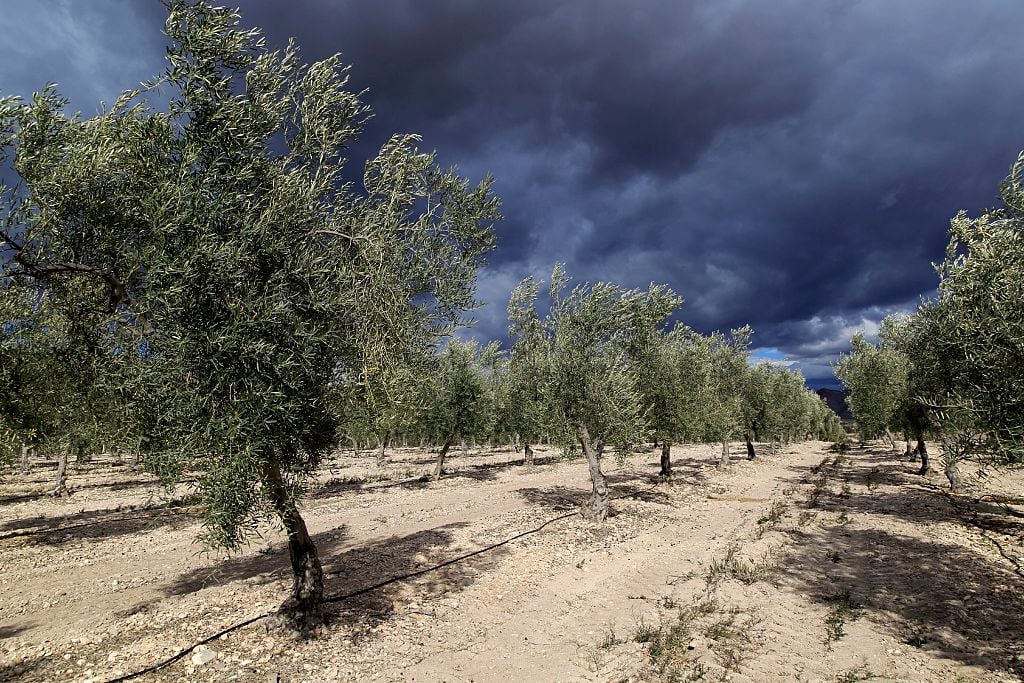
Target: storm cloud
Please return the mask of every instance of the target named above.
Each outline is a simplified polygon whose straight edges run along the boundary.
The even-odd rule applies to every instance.
[[[237,0],[246,23],[261,26],[276,47],[294,37],[309,60],[340,52],[376,113],[352,157],[357,164],[394,132],[418,132],[441,159],[474,178],[493,173],[506,219],[497,227],[500,243],[481,279],[480,296],[490,304],[477,312],[479,336],[502,337],[508,290],[526,274],[545,276],[555,262],[564,262],[577,280],[615,280],[631,286],[667,282],[686,299],[678,318],[703,331],[752,324],[755,346],[804,370],[811,386],[832,382],[829,364],[855,330],[873,331],[886,313],[908,310],[937,284],[931,262],[941,260],[949,218],[962,208],[974,211],[995,204],[997,184],[1024,143],[1024,83],[1017,72],[1024,61],[1024,5],[1013,0],[937,3],[926,0],[653,2],[521,0],[516,2],[383,0],[375,2]],[[161,69],[163,7],[141,0],[6,0],[0,19],[0,91],[24,94],[53,79],[84,113]]]

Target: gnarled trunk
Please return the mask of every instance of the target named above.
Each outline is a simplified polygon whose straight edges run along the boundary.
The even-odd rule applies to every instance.
[[[534,452],[529,443],[526,443],[524,447],[524,465],[533,465],[535,461]]]
[[[606,519],[609,513],[607,480],[600,467],[600,454],[593,444],[586,426],[581,421],[577,425],[579,439],[587,461],[593,489],[588,502],[584,504],[581,511],[584,518],[594,521],[602,521]]]
[[[58,462],[55,487],[51,493],[52,496],[68,496],[68,490],[66,486],[66,477],[68,458],[67,449],[62,448],[58,456]]]
[[[888,440],[889,444],[891,450],[897,451],[897,449],[894,435],[887,426],[885,430],[886,439]]]
[[[279,461],[276,455],[271,455],[264,467],[264,484],[271,502],[288,535],[288,544],[293,576],[292,595],[279,610],[290,622],[291,626],[306,633],[323,623],[323,599],[324,595],[323,572],[315,545],[282,476]]]
[[[436,480],[440,478],[443,473],[444,467],[444,460],[452,444],[454,438],[454,434],[447,437],[441,449],[438,454],[436,461],[435,470],[432,476]]]
[[[754,445],[752,441],[749,433],[745,433],[744,435],[746,446],[748,460],[752,460],[756,458],[756,453]]]
[[[922,434],[918,434],[917,439],[917,449],[921,459],[921,467],[918,472],[919,475],[923,475],[927,474],[929,467],[929,457],[926,444]]]
[[[719,466],[723,468],[727,467],[730,463],[730,446],[729,441],[725,440],[722,443],[722,448]]]
[[[23,444],[21,447],[21,474],[26,475],[30,473],[29,456],[30,451],[29,446]]]
[[[905,449],[905,456],[908,462],[913,462],[916,458],[916,453],[913,447],[911,437],[904,431]]]
[[[955,459],[946,457],[944,465],[944,473],[949,482],[951,492],[958,493],[961,489],[962,482],[957,463]]]
[[[666,439],[662,444],[660,463],[660,476],[667,479],[672,477],[671,448],[671,443]]]
[[[382,468],[386,466],[388,461],[386,454],[386,448],[388,440],[388,435],[386,435],[382,438],[378,438],[377,445],[376,463],[378,467]]]

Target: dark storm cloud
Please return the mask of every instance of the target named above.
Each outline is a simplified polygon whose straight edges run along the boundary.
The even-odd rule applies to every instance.
[[[340,51],[376,114],[352,158],[365,158],[394,131],[422,132],[425,145],[475,179],[493,172],[507,219],[498,227],[500,244],[480,284],[480,296],[494,304],[479,312],[478,335],[502,336],[508,290],[525,274],[546,275],[559,260],[580,280],[612,279],[633,286],[666,281],[687,299],[680,318],[701,330],[753,324],[755,345],[776,350],[817,380],[829,376],[828,363],[855,329],[871,328],[884,313],[906,309],[936,285],[930,261],[941,259],[948,219],[960,208],[975,210],[994,204],[996,185],[1024,142],[1021,26],[1024,4],[1008,0],[942,4],[924,0],[660,2],[522,0],[518,2],[384,0],[372,2],[238,0],[247,23],[262,26],[274,46],[294,36],[309,60]],[[45,79],[70,80],[83,109],[159,69],[161,6],[128,0],[87,3],[11,0],[23,23],[64,26],[42,41],[10,41],[14,22],[1,18],[0,82],[6,91]],[[68,39],[91,57],[68,60]]]

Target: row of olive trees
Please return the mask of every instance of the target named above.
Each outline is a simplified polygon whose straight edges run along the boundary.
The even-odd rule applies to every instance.
[[[588,464],[594,491],[583,512],[593,520],[606,517],[609,496],[600,460],[607,446],[623,457],[638,443],[652,440],[661,445],[661,476],[672,476],[671,448],[674,443],[721,443],[721,465],[729,464],[731,440],[744,439],[748,457],[755,457],[754,441],[762,439],[777,443],[809,437],[837,440],[845,438],[839,420],[817,395],[807,390],[800,374],[770,363],[751,367],[748,361],[749,328],[707,335],[667,322],[682,300],[664,285],[631,291],[610,283],[570,286],[568,277],[560,266],[553,271],[546,301],[538,302],[541,284],[528,277],[513,290],[508,308],[512,346],[503,353],[495,343],[481,348],[472,342],[450,341],[442,352],[416,362],[416,371],[408,369],[404,395],[405,421],[398,430],[393,419],[376,418],[364,399],[370,393],[358,382],[339,391],[357,400],[340,402],[350,409],[350,420],[342,419],[350,441],[380,443],[380,454],[389,439],[434,444],[439,447],[434,477],[442,475],[445,458],[455,440],[509,444],[524,451],[524,462],[532,463],[533,446],[541,441],[552,442],[568,451],[581,452]]]
[[[1024,462],[1024,353],[1024,154],[1020,155],[1000,188],[1001,206],[972,219],[962,212],[952,219],[945,260],[935,267],[940,277],[937,297],[923,301],[913,315],[884,320],[877,345],[855,336],[851,353],[840,358],[835,374],[851,392],[849,402],[863,437],[903,430],[910,452],[910,438],[916,439],[922,459],[921,474],[928,471],[928,456],[924,438],[930,433],[942,442],[944,471],[953,490],[961,486],[958,462],[970,458],[1006,464]]]

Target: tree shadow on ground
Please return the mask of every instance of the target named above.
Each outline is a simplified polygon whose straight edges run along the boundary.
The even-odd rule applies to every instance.
[[[577,509],[586,502],[591,493],[591,488],[557,485],[548,487],[526,487],[514,491],[528,502],[554,512],[565,512]],[[649,486],[642,486],[635,482],[648,480],[645,475],[617,475],[607,475],[611,502],[626,499],[661,505],[673,505],[670,496],[663,490]]]
[[[18,538],[19,542],[45,545],[57,545],[68,542],[83,541],[101,541],[132,534],[143,533],[157,529],[176,530],[196,523],[195,511],[190,509],[152,509],[125,511],[99,510],[82,512],[56,517],[16,519],[0,524],[0,529],[7,533],[0,533],[0,541]]]
[[[11,638],[29,629],[32,625],[28,623],[23,624],[14,624],[0,625],[0,640]],[[0,678],[0,680],[5,680],[7,679]]]
[[[900,461],[893,462],[893,453],[870,449],[866,451],[843,454],[843,458],[850,458],[856,466],[833,464],[789,467],[794,474],[784,480],[796,484],[809,484],[823,480],[828,492],[816,497],[814,508],[825,511],[846,511],[889,516],[916,523],[954,522],[965,523],[969,518],[973,524],[985,529],[1012,536],[1024,536],[1024,515],[998,502],[974,498],[969,494],[955,495],[932,483]],[[855,492],[852,487],[844,489],[844,485],[859,485]]]
[[[456,593],[473,584],[482,573],[491,569],[509,552],[502,548],[468,558],[431,571],[423,571],[479,548],[460,548],[453,532],[469,523],[458,522],[403,535],[397,535],[341,549],[349,534],[344,527],[316,536],[315,540],[325,572],[325,595],[330,599],[356,592],[386,580],[419,572],[424,574],[390,584],[354,597],[329,602],[327,613],[331,624],[370,627],[402,613],[415,613],[430,616],[435,608],[420,604],[427,599]],[[243,581],[270,583],[291,577],[285,544],[274,545],[272,553],[227,559],[215,566],[197,569],[182,574],[163,590],[166,595],[183,595],[209,587]],[[409,605],[400,605],[403,590],[412,585]],[[353,637],[370,634],[361,628]]]
[[[331,480],[308,494],[309,499],[316,499],[336,497],[345,493],[366,494],[389,489],[420,490],[428,488],[433,484],[462,479],[477,481],[494,481],[502,471],[521,468],[524,474],[533,471],[531,466],[524,466],[521,461],[514,461],[498,463],[470,464],[462,467],[455,458],[455,462],[446,461],[446,469],[440,480],[434,480],[429,474],[393,481],[382,481],[358,477],[350,478],[343,477]],[[536,457],[534,467],[554,463],[553,456]]]
[[[1024,652],[1024,587],[1008,565],[993,560],[964,546],[891,533],[878,529],[854,529],[840,525],[832,528],[812,528],[782,561],[800,569],[786,574],[780,582],[824,604],[848,589],[852,603],[860,603],[863,617],[873,620],[908,644],[930,653],[989,669],[1004,667],[1024,676],[1024,661],[1016,659]]]

